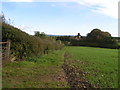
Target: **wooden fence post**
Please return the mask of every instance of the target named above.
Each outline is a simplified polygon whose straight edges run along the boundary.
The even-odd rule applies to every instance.
[[[10,59],[10,40],[8,40],[8,59]]]
[[[1,45],[2,43],[2,65],[6,64],[6,63],[10,62],[10,40],[6,41],[8,42],[0,42]]]

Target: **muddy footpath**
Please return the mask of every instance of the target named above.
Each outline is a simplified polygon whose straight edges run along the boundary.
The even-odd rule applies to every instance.
[[[90,89],[94,88],[85,78],[85,77],[87,73],[86,73],[82,71],[78,68],[71,65],[75,62],[78,62],[75,60],[69,60],[70,56],[69,53],[66,52],[64,55],[64,63],[62,67],[64,71],[66,76],[66,80],[71,88],[86,88],[90,90]]]

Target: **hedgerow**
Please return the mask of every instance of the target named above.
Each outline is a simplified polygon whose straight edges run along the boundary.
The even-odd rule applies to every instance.
[[[19,60],[24,60],[30,57],[33,57],[42,55],[47,53],[53,50],[57,50],[62,48],[63,46],[64,45],[55,40],[50,38],[41,38],[36,36],[30,35],[26,33],[15,27],[5,23],[2,23],[2,41],[5,41],[10,40],[11,44],[11,48],[10,46],[11,50],[10,49],[11,56],[18,58],[16,59]]]

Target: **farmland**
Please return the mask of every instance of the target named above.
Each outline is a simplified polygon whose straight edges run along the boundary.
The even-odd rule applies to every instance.
[[[80,87],[82,86],[79,85],[84,85],[81,87],[87,87],[89,85],[88,84],[95,88],[99,87],[110,88],[116,88],[119,86],[117,85],[118,81],[117,75],[118,69],[118,50],[116,49],[92,48],[94,47],[74,47],[68,46],[60,50],[58,50],[44,55],[40,57],[30,58],[26,61],[15,62],[7,64],[3,67],[3,88],[26,88],[24,87],[31,88],[69,88],[75,86],[75,85],[72,84],[70,80],[76,81],[75,82],[76,86]],[[80,84],[78,82],[78,81],[83,82]],[[87,84],[84,83],[87,82]]]
[[[18,0],[6,0],[9,2],[2,2],[3,10],[1,10],[0,19],[1,35],[0,48],[0,52],[1,56],[0,56],[2,63],[1,62],[2,78],[2,88],[6,90],[8,88],[48,88],[78,88],[90,90],[94,88],[100,88],[98,89],[107,88],[119,88],[120,84],[118,75],[120,71],[118,68],[119,59],[118,51],[120,48],[120,38],[115,30],[117,30],[117,22],[116,16],[114,16],[117,9],[113,8],[112,11],[115,11],[114,13],[110,12],[112,6],[117,6],[117,0],[115,3],[111,2],[107,3],[107,0],[101,3],[100,0],[96,2],[88,0],[72,0],[72,2],[39,2],[35,3],[35,0]],[[25,3],[29,1],[31,3]]]
[[[73,65],[78,67],[82,70],[88,74],[85,76],[90,83],[96,87],[111,87],[113,88],[117,87],[118,81],[117,73],[118,71],[118,50],[114,49],[106,49],[100,48],[84,47],[68,47],[68,51],[71,55],[71,60],[75,60],[79,62],[72,63]],[[81,63],[83,64],[80,64]]]

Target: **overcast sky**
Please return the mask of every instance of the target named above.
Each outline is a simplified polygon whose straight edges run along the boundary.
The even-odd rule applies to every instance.
[[[112,36],[118,36],[118,1],[120,0],[4,0],[4,1],[2,4],[2,10],[7,18],[11,18],[11,20],[14,20],[14,26],[15,26],[30,34],[34,34],[34,30],[35,31],[45,32],[46,34],[63,35],[75,35],[78,33],[79,33],[84,36],[92,30],[92,29],[97,28],[101,29],[103,31],[111,32]]]

